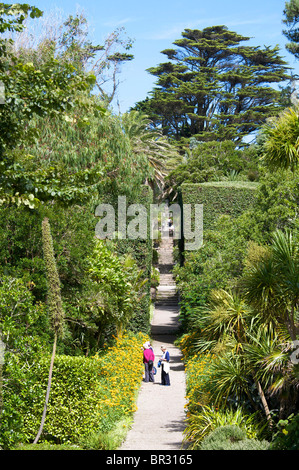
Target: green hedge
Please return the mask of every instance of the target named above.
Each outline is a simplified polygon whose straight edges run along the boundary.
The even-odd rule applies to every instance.
[[[101,399],[101,389],[99,385],[99,377],[101,370],[100,364],[93,358],[62,356],[56,356],[54,364],[52,382],[46,420],[43,432],[43,439],[54,440],[58,442],[74,442],[98,427],[99,419],[97,411],[97,405]],[[46,391],[49,369],[50,357],[43,357],[32,370],[34,377],[34,394],[25,389],[21,391],[24,397],[23,406],[24,431],[26,429],[26,441],[32,441],[36,435],[40,422]]]
[[[214,229],[218,220],[221,215],[228,215],[235,218],[252,205],[256,195],[256,191],[258,187],[258,183],[248,182],[227,182],[221,181],[219,182],[212,182],[197,184],[182,184],[180,191],[179,202],[182,208],[184,204],[191,204],[192,208],[197,204],[203,204],[203,231]],[[194,228],[194,219],[191,226]],[[183,249],[182,244],[180,249]]]

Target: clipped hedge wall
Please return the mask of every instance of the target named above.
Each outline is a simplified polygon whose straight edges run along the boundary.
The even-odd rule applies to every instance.
[[[52,382],[44,429],[40,440],[59,443],[75,443],[84,437],[100,431],[107,432],[115,427],[117,422],[127,415],[131,416],[136,409],[136,398],[143,375],[142,350],[141,345],[149,338],[142,333],[135,335],[126,332],[122,337],[115,338],[113,346],[107,347],[101,354],[90,357],[81,357],[57,355],[54,362]],[[23,442],[32,442],[38,430],[43,409],[46,392],[49,371],[50,357],[45,356],[31,365],[27,373],[27,380],[20,385],[20,394],[22,401],[18,404],[22,411],[23,423]]]
[[[96,411],[98,403],[101,398],[101,390],[98,385],[101,368],[94,358],[63,356],[56,356],[53,371],[53,376],[47,415],[42,437],[51,440],[61,443],[69,441],[73,442],[97,428],[100,417]],[[33,399],[26,404],[28,412],[24,411],[24,425],[27,441],[33,440],[38,430],[46,392],[50,358],[44,356],[31,372],[35,374],[35,387]],[[28,399],[30,395],[25,389],[22,394],[28,393]]]
[[[258,183],[248,182],[231,182],[221,181],[219,182],[211,182],[196,184],[186,183],[181,186],[180,191],[179,202],[182,208],[184,204],[191,204],[193,208],[195,204],[203,204],[203,231],[208,230],[213,230],[220,215],[228,215],[234,218],[238,216],[251,206],[256,196],[256,191],[258,187]],[[180,249],[183,249],[182,244]]]

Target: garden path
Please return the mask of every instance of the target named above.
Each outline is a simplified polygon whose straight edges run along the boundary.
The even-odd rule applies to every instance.
[[[179,450],[183,448],[183,431],[185,427],[185,397],[186,393],[184,365],[182,361],[182,353],[174,344],[179,325],[179,309],[175,283],[171,271],[173,264],[173,238],[163,239],[159,249],[160,284],[157,289],[154,313],[151,325],[152,344],[155,355],[155,366],[157,370],[154,383],[142,383],[137,402],[137,410],[134,414],[133,424],[120,450]],[[157,365],[161,352],[161,345],[165,345],[170,355],[170,387],[161,385],[160,370]]]

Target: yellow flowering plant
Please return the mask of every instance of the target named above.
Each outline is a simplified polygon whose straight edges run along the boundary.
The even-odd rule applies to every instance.
[[[113,346],[108,347],[104,355],[95,357],[100,363],[100,369],[99,386],[101,398],[98,403],[97,408],[97,412],[99,416],[99,429],[104,432],[111,429],[116,421],[121,419],[125,415],[129,415],[136,411],[136,401],[138,392],[143,376],[143,358],[141,345],[149,338],[142,333],[134,335],[127,332],[120,336],[116,337]]]

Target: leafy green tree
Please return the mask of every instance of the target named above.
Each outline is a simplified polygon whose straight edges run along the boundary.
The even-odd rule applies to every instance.
[[[89,301],[91,313],[100,327],[98,337],[100,341],[105,325],[115,325],[118,334],[122,334],[134,312],[134,307],[142,298],[141,288],[148,281],[142,278],[142,271],[138,269],[134,260],[128,255],[122,259],[114,252],[113,247],[108,245],[103,240],[98,240],[95,245],[93,253],[89,260],[89,270],[90,278],[95,284],[94,292]]]
[[[27,28],[16,36],[14,44],[14,53],[19,57],[26,58],[26,62],[32,62],[36,65],[40,64],[52,52],[55,58],[62,62],[72,64],[78,71],[91,72],[95,77],[95,85],[100,99],[107,106],[112,102],[116,95],[119,83],[118,76],[124,63],[133,59],[133,55],[129,53],[133,43],[132,39],[128,38],[124,28],[118,28],[109,34],[102,44],[93,44],[89,36],[89,25],[84,13],[76,13],[76,15],[70,15],[64,20],[57,20],[50,11],[41,26],[43,32],[36,33],[31,22],[27,23]]]
[[[176,161],[172,160],[168,161],[169,173],[166,179],[167,185],[176,189],[183,183],[201,183],[209,181],[228,180],[255,180],[259,178],[258,156],[255,146],[252,146],[247,149],[237,149],[233,141],[221,141],[199,142],[191,136],[189,146],[186,150],[185,155]]]
[[[256,198],[252,207],[239,216],[236,222],[236,232],[243,235],[244,239],[254,241],[260,244],[271,243],[272,235],[276,229],[285,231],[290,230],[295,233],[298,228],[298,210],[299,198],[298,185],[299,183],[298,172],[292,172],[289,170],[278,170],[270,172],[262,172],[259,182]]]
[[[137,108],[150,116],[156,126],[161,126],[164,133],[178,139],[195,135],[200,140],[233,140],[238,143],[247,135],[259,128],[266,118],[277,113],[280,92],[274,89],[270,84],[277,84],[289,78],[287,63],[279,56],[279,48],[246,46],[241,43],[250,39],[228,30],[226,26],[212,26],[201,31],[185,29],[181,38],[173,42],[177,49],[167,49],[161,52],[170,60],[148,70],[151,74],[157,77],[157,81],[149,99],[137,104]]]
[[[1,37],[0,58],[0,81],[4,84],[5,90],[4,102],[0,106],[0,195],[1,203],[26,204],[32,207],[41,199],[48,199],[54,196],[67,200],[78,194],[86,193],[88,178],[86,173],[72,176],[64,175],[65,171],[59,167],[47,169],[32,165],[32,159],[24,149],[24,145],[31,144],[38,134],[38,129],[34,124],[34,117],[60,116],[73,107],[79,98],[75,91],[89,93],[94,83],[94,76],[85,74],[79,71],[70,63],[61,63],[51,55],[37,67],[31,62],[26,63],[15,56],[12,49],[13,40]],[[38,17],[42,14],[39,10],[27,5],[16,4],[12,5],[1,4],[1,33],[22,31],[24,27],[24,21],[30,11],[31,17]],[[67,186],[68,178],[71,185]],[[40,193],[38,198],[36,192]]]

